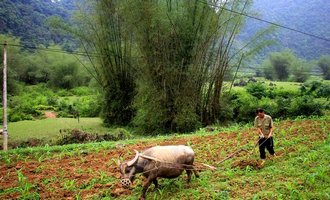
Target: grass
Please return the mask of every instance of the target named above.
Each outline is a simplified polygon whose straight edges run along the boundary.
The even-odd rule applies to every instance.
[[[70,197],[84,199],[136,199],[141,193],[143,182],[141,176],[137,177],[133,190],[129,193],[122,195],[114,196],[113,191],[117,190],[118,174],[114,161],[122,151],[126,159],[132,156],[130,152],[135,148],[142,149],[148,146],[167,143],[189,143],[196,152],[196,162],[203,162],[213,165],[238,147],[237,143],[243,146],[247,143],[248,150],[252,148],[256,136],[250,126],[240,127],[236,126],[213,132],[206,132],[202,129],[193,134],[177,135],[113,142],[108,142],[48,147],[42,147],[11,150],[7,152],[0,152],[0,186],[2,178],[8,182],[10,178],[16,176],[19,180],[10,187],[0,188],[0,198],[16,198],[19,194],[23,198],[66,198]],[[279,121],[275,123],[275,150],[279,153],[278,157],[272,160],[267,160],[265,166],[259,170],[255,170],[249,166],[242,169],[232,167],[233,162],[242,159],[247,159],[242,155],[226,161],[220,165],[216,171],[203,171],[199,179],[193,178],[190,184],[186,184],[184,175],[172,180],[164,179],[159,180],[161,187],[157,189],[151,186],[147,194],[147,199],[330,199],[330,170],[329,166],[330,154],[330,147],[329,128],[330,116],[320,118]],[[258,159],[258,155],[256,150],[251,159]],[[13,184],[16,179],[11,179]],[[56,196],[61,194],[67,196]]]
[[[276,88],[280,88],[281,90],[290,91],[298,91],[300,87],[301,83],[295,82],[284,82],[270,81],[266,80],[265,82],[264,80],[264,84],[268,86],[271,84],[269,83],[271,83],[275,84]],[[245,87],[237,86],[233,86],[233,90],[236,91],[243,92],[241,91],[246,91]]]
[[[103,126],[101,118],[80,118],[78,123],[78,120],[73,118],[54,118],[50,119],[46,119],[31,121],[32,120],[26,121],[12,122],[8,123],[8,127],[9,137],[10,140],[27,140],[28,138],[32,138],[45,139],[43,138],[51,139],[55,139],[59,134],[60,129],[78,129],[83,130],[87,132],[94,133],[104,133],[109,132],[110,129]]]
[[[287,90],[295,91],[299,89],[302,83],[294,82],[277,82],[269,81],[265,81],[265,84],[270,85],[268,84],[272,83],[276,85],[276,87],[281,88]]]

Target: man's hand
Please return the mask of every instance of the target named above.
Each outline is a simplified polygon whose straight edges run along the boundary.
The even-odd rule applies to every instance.
[[[262,132],[260,135],[260,138],[265,138],[264,134]]]

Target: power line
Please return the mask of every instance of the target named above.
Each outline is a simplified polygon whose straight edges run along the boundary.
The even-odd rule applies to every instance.
[[[104,54],[93,52],[72,52],[59,49],[49,48],[44,48],[31,46],[27,46],[14,44],[7,44],[7,46],[23,48],[28,49],[38,50],[51,52],[67,54],[74,55],[84,56],[91,57],[96,57],[109,56],[109,55],[117,57],[121,57],[123,56],[114,53]],[[139,59],[143,57],[131,56],[131,58]]]
[[[45,48],[36,47],[19,45],[13,44],[5,44],[8,46],[25,48],[37,50],[52,52],[59,53],[74,55],[84,56],[97,57],[102,56],[106,56],[108,55],[95,53],[77,52],[71,52],[59,49]],[[255,71],[260,70],[264,70],[267,68],[258,67],[260,68],[249,68],[245,70],[253,70]],[[304,74],[311,74],[318,75],[315,73],[310,73],[313,71],[300,70],[298,70]],[[237,72],[244,73],[255,73],[255,72],[240,70]],[[288,72],[295,72],[295,70],[288,70]],[[142,58],[140,57],[132,57],[135,58]]]
[[[330,39],[323,37],[319,36],[303,31],[286,26],[280,24],[267,20],[253,16],[249,15],[245,13],[240,12],[223,7],[225,6],[216,5],[212,5],[206,2],[200,0],[196,0],[202,3],[210,6],[219,8],[233,13],[247,17],[255,20],[270,24],[281,28],[285,29],[302,34],[319,39],[325,41],[330,42]]]
[[[70,54],[74,55],[87,56],[93,56],[91,57],[101,56],[101,54],[94,53],[78,52],[72,52],[59,49],[47,48],[43,48],[30,46],[26,46],[13,44],[7,44],[8,46],[24,48],[29,49],[31,49],[45,51],[59,53]]]

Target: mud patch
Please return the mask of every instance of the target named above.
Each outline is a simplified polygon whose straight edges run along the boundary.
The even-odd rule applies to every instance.
[[[248,166],[252,168],[253,169],[257,170],[262,168],[263,167],[261,161],[256,161],[258,160],[249,159],[251,160],[243,160],[235,161],[232,165],[231,167],[233,168],[237,168],[244,169],[248,167]]]
[[[130,195],[132,193],[131,190],[123,188],[120,184],[117,184],[111,192],[111,196],[114,197],[118,197],[123,195],[127,196],[125,195]]]

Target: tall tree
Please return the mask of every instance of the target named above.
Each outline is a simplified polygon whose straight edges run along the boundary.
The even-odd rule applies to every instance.
[[[123,1],[115,0],[100,0],[98,1],[86,1],[79,4],[79,11],[75,17],[77,25],[76,30],[70,30],[79,38],[84,49],[88,55],[91,62],[93,64],[97,79],[104,89],[104,97],[103,116],[105,124],[118,125],[127,125],[131,120],[134,114],[132,103],[135,93],[134,75],[132,50],[133,40],[131,32],[125,28],[125,19],[120,9]]]
[[[127,11],[130,11],[130,17],[132,28],[135,32],[137,44],[142,57],[140,60],[140,71],[138,92],[135,104],[138,110],[135,120],[136,124],[148,132],[165,131],[189,131],[194,129],[200,122],[197,112],[200,84],[198,81],[200,74],[196,73],[202,66],[197,64],[205,51],[212,36],[216,31],[215,20],[215,11],[209,6],[198,1],[191,2],[186,0],[176,1],[131,1],[127,5]]]
[[[140,77],[137,97],[135,103],[138,110],[135,120],[136,124],[143,127],[149,131],[161,130],[166,131],[189,131],[201,123],[213,123],[218,119],[220,107],[219,101],[225,74],[235,65],[233,42],[243,23],[244,17],[227,10],[231,9],[245,13],[251,1],[216,1],[212,3],[198,0],[194,1],[183,0],[171,1],[139,1],[130,1],[126,9],[130,14],[130,24],[135,25],[130,29],[134,30],[139,50],[142,56],[140,63],[142,73]]]
[[[265,71],[266,77],[270,77],[271,76],[269,73],[273,72],[272,73],[272,79],[276,79],[282,81],[288,80],[291,70],[292,72],[293,66],[294,64],[297,59],[293,53],[292,51],[286,50],[286,51],[271,53],[268,59],[268,61],[264,62],[265,66]]]
[[[317,64],[318,64],[318,65],[322,72],[322,74],[325,80],[330,80],[330,56],[328,55],[323,55],[325,56],[321,56]]]
[[[245,0],[245,1],[234,0],[232,1],[215,1],[214,7],[217,9],[217,27],[215,36],[213,37],[208,51],[204,58],[206,66],[209,72],[209,76],[207,81],[204,81],[204,87],[202,87],[207,89],[200,91],[205,95],[202,101],[202,112],[201,116],[204,123],[213,123],[218,120],[220,113],[220,96],[222,91],[223,83],[226,73],[230,72],[234,66],[239,67],[233,57],[239,54],[239,50],[235,49],[234,42],[237,35],[240,31],[244,22],[244,18],[242,14],[246,14],[247,11],[252,1]],[[233,10],[236,12],[231,12],[227,10]],[[243,57],[241,57],[240,62]]]
[[[242,50],[247,46],[236,48],[234,41],[242,26],[244,21],[242,13],[246,13],[251,3],[250,0],[211,1],[201,0],[166,0],[162,1],[144,0],[101,0],[94,2],[86,2],[79,7],[81,11],[77,16],[79,24],[76,34],[81,40],[84,48],[89,55],[90,60],[94,65],[95,71],[99,80],[106,92],[105,99],[105,122],[113,124],[127,124],[133,116],[136,108],[136,113],[133,123],[147,132],[190,131],[202,124],[215,123],[219,118],[220,100],[224,77],[231,70],[239,65],[247,52]],[[131,106],[134,98],[134,108]]]

